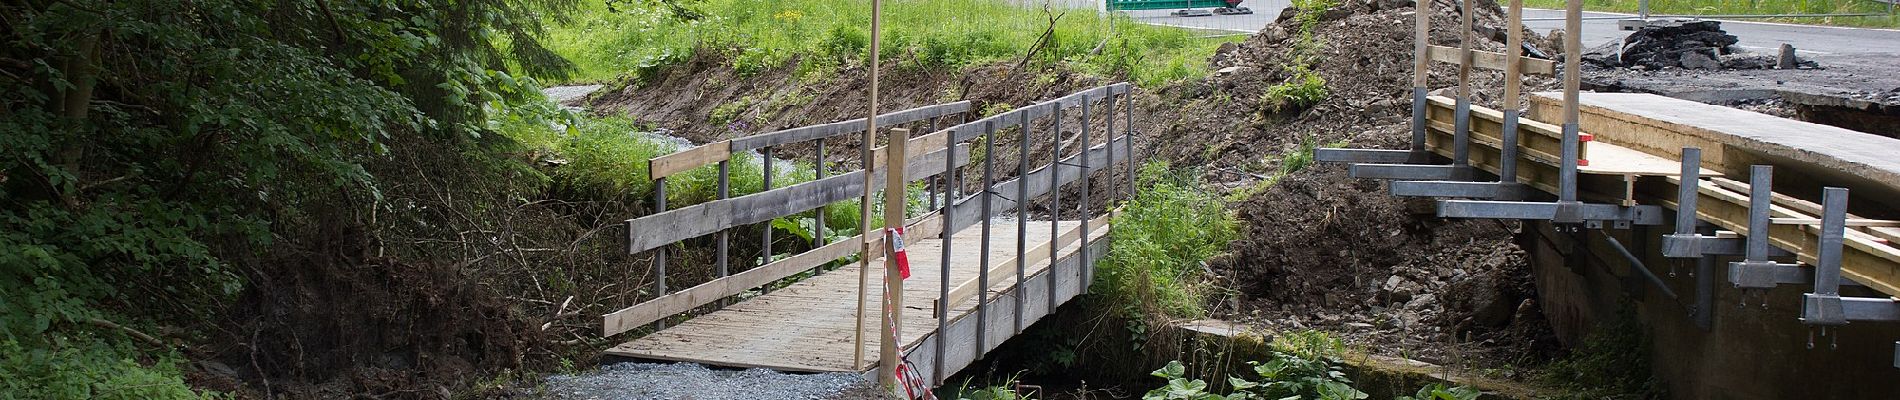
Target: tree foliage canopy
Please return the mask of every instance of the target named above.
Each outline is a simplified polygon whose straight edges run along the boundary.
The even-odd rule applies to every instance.
[[[497,118],[541,105],[533,80],[562,77],[573,67],[538,43],[542,25],[575,6],[575,0],[280,0],[6,0],[0,8],[0,188],[0,359],[0,375],[9,376],[0,391],[49,395],[152,397],[152,393],[111,390],[109,382],[129,375],[99,372],[133,369],[162,383],[178,380],[165,361],[123,362],[137,357],[126,332],[95,328],[116,320],[134,326],[160,318],[204,319],[244,287],[246,276],[268,266],[258,261],[269,250],[339,226],[359,225],[383,196],[372,167],[398,146],[420,144],[451,149],[472,163],[499,162],[491,153],[506,140],[487,134]]]

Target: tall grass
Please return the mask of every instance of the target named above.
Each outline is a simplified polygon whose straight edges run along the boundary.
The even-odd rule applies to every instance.
[[[661,6],[610,9],[598,3],[552,30],[544,43],[578,65],[577,81],[605,81],[625,76],[638,77],[691,58],[695,51],[723,51],[741,72],[757,72],[798,60],[802,71],[823,71],[868,57],[870,12],[867,0],[706,0],[685,5],[702,17],[688,20]],[[882,58],[903,67],[959,67],[986,62],[1022,59],[1040,39],[1050,18],[1042,11],[995,0],[902,0],[885,2]],[[1085,72],[1126,77],[1140,84],[1151,86],[1205,74],[1205,60],[1220,44],[1241,38],[1201,38],[1191,31],[1136,23],[1125,17],[1103,17],[1090,10],[1071,10],[1059,19],[1050,38],[1030,62],[1066,62]]]
[[[1137,309],[1144,314],[1178,317],[1197,317],[1202,315],[1200,281],[1203,261],[1223,250],[1237,235],[1238,221],[1225,209],[1225,203],[1202,183],[1186,173],[1171,171],[1167,163],[1153,162],[1143,166],[1140,176],[1143,188],[1112,221],[1115,237],[1107,256],[1098,266],[1098,274],[1093,290],[1110,299],[1109,303]]]
[[[1783,14],[1841,14],[1874,13],[1887,15],[1870,17],[1776,18],[1769,21],[1826,25],[1900,28],[1900,18],[1891,13],[1886,4],[1871,0],[1650,0],[1649,4],[1650,14],[1686,15],[1760,15]],[[1584,0],[1585,10],[1635,13],[1639,11],[1640,0]],[[1526,7],[1561,9],[1566,6],[1566,0],[1525,0]]]

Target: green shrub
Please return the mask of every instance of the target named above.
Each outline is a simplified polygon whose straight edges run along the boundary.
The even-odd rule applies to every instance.
[[[1253,377],[1230,376],[1226,382],[1232,393],[1221,395],[1209,392],[1207,383],[1200,379],[1188,379],[1186,368],[1180,361],[1173,361],[1152,374],[1167,380],[1167,384],[1144,395],[1144,400],[1207,399],[1294,399],[1355,400],[1367,398],[1367,394],[1351,386],[1352,382],[1343,371],[1338,356],[1341,349],[1340,342],[1326,333],[1318,331],[1292,332],[1275,340],[1271,346],[1269,359],[1264,362],[1249,361]]]
[[[1286,333],[1277,337],[1270,345],[1268,360],[1248,361],[1252,374],[1248,376],[1228,376],[1226,383],[1231,393],[1224,395],[1210,391],[1208,383],[1201,379],[1191,379],[1185,365],[1177,359],[1151,374],[1166,380],[1165,385],[1145,393],[1143,400],[1237,400],[1241,399],[1320,400],[1355,400],[1368,398],[1368,394],[1355,388],[1343,369],[1340,357],[1344,349],[1341,341],[1325,332],[1310,330]],[[1415,397],[1400,396],[1405,400],[1475,400],[1481,392],[1469,387],[1447,387],[1441,384],[1431,384],[1420,389]]]
[[[1317,73],[1302,65],[1293,67],[1294,72],[1288,81],[1269,87],[1264,95],[1264,102],[1274,109],[1302,109],[1316,104],[1325,99],[1329,94],[1325,79]]]
[[[1143,166],[1140,175],[1141,191],[1111,220],[1116,230],[1108,255],[1100,264],[1093,291],[1103,294],[1111,303],[1139,306],[1138,311],[1151,311],[1173,316],[1192,317],[1202,315],[1196,284],[1200,281],[1201,262],[1222,250],[1237,234],[1237,223],[1220,199],[1205,188],[1203,184],[1188,175],[1171,171],[1168,163],[1154,162]]]
[[[84,333],[71,336],[61,335],[52,339],[53,345],[27,347],[12,339],[0,340],[0,378],[0,397],[67,399],[193,399],[213,396],[208,393],[198,393],[186,385],[178,368],[180,357],[171,351],[156,353],[120,345]],[[149,365],[134,360],[155,355]]]

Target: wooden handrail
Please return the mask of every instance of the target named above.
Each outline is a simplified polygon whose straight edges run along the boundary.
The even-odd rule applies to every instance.
[[[1501,53],[1478,50],[1473,50],[1474,60],[1472,67],[1504,72],[1506,68],[1507,55]],[[1520,72],[1524,74],[1533,74],[1549,76],[1555,75],[1555,61],[1526,57],[1519,57],[1520,63]],[[1461,48],[1433,45],[1429,46],[1431,59],[1435,61],[1456,64],[1460,64],[1460,56]]]
[[[857,240],[863,235],[857,235],[745,271],[706,282],[674,293],[668,294],[603,315],[603,336],[610,336],[631,330],[669,316],[687,312],[693,309],[793,275],[857,253]],[[934,235],[941,226],[939,214],[931,213],[912,220],[907,225],[907,234],[919,237]],[[882,238],[873,239],[873,254],[882,252]]]
[[[855,132],[861,132],[865,123],[864,117],[851,120],[793,128],[714,142],[650,159],[649,164],[649,179],[657,179],[729,159],[732,153],[747,151],[779,144],[822,139]],[[970,109],[970,101],[955,102],[920,107],[878,115],[879,125],[893,125],[918,121],[924,119],[966,112]]]
[[[727,199],[715,200],[628,220],[628,253],[637,253],[679,241],[715,233],[725,229],[761,222],[810,210],[828,204],[851,199],[865,192],[863,169],[821,179]],[[917,172],[907,177],[914,181],[944,172],[945,150],[938,150],[911,158],[906,170]],[[967,143],[956,148],[955,165],[968,164],[969,151]],[[882,182],[874,179],[872,191],[882,189]],[[874,171],[874,177],[882,175],[881,171]]]

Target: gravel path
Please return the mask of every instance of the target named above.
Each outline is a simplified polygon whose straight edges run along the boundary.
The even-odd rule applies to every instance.
[[[714,370],[698,364],[666,364],[618,363],[604,366],[598,370],[572,375],[554,375],[546,379],[545,394],[552,399],[679,399],[706,400],[795,399],[864,399],[879,398],[871,385],[853,373],[791,374],[762,369],[730,370]]]

